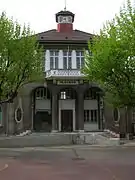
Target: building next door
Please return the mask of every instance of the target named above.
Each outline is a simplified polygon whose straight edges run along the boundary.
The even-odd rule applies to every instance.
[[[61,131],[66,132],[72,132],[73,130],[73,110],[61,110]]]

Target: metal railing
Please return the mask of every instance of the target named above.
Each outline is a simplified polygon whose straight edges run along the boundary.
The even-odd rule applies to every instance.
[[[66,70],[61,69],[57,70],[50,70],[46,71],[46,75],[47,79],[49,77],[64,77],[62,76],[68,77],[66,76],[75,77],[82,77],[85,75],[80,71],[82,70]]]

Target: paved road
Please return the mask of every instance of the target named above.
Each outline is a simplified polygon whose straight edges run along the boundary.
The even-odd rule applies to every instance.
[[[4,149],[0,149],[0,180],[38,180],[36,179],[43,180],[84,180],[82,179],[89,180],[135,180],[135,148],[112,148],[114,149],[108,148],[77,148],[71,147],[73,148],[68,148],[63,149],[59,148],[39,148],[9,149],[10,150]]]

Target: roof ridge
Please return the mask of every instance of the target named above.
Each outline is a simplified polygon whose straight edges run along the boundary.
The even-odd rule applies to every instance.
[[[50,29],[52,30],[45,31],[37,34],[37,35],[38,40],[43,40],[41,41],[45,40],[43,41],[50,40],[50,41],[53,40],[51,41],[55,40],[53,41],[58,40],[56,41],[62,40],[66,41],[71,40],[75,41],[80,40],[88,41],[90,39],[95,35],[82,31],[76,29],[75,31],[74,29],[72,33],[64,32],[60,32],[58,33],[56,29]]]
[[[81,32],[79,33],[84,33],[90,35],[94,35],[94,34],[86,32],[81,30],[76,29],[73,31]]]
[[[40,34],[49,32],[56,31],[56,29],[52,29],[38,33],[34,34],[36,35],[40,35]]]

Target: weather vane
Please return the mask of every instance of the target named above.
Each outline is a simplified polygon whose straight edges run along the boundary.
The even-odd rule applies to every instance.
[[[66,5],[67,1],[65,0],[65,6],[64,10],[66,11],[66,7],[67,3]]]

